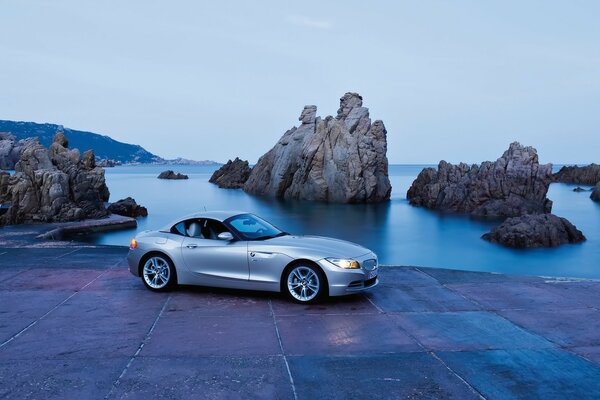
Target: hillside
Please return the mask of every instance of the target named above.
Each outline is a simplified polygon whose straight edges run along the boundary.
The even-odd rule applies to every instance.
[[[55,133],[58,129],[62,129],[69,140],[69,147],[74,148],[78,148],[82,152],[88,149],[93,149],[95,154],[98,159],[114,160],[123,163],[159,163],[166,162],[162,158],[149,152],[142,147],[138,145],[129,144],[117,141],[105,135],[65,128],[59,125],[45,123],[41,124],[30,122],[24,122],[0,120],[0,132],[9,132],[16,136],[17,140],[24,139],[28,137],[38,137],[39,141],[45,146],[49,146]]]

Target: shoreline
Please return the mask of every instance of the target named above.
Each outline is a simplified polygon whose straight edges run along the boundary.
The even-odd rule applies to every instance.
[[[76,251],[82,249],[114,249],[118,251],[129,248],[124,245],[88,243],[74,239],[66,240],[65,238],[83,234],[121,230],[135,228],[137,224],[134,218],[119,216],[113,214],[107,218],[94,220],[87,220],[63,223],[30,224],[16,225],[11,225],[0,227],[0,257],[3,253],[2,249],[10,250],[45,248],[68,248]],[[485,274],[526,279],[531,278],[537,278],[555,282],[600,282],[600,278],[590,278],[562,275],[530,274],[525,273],[519,274],[494,271],[481,271],[440,266],[410,265],[404,265],[399,263],[393,264],[386,263],[379,266],[384,269],[395,268],[414,268],[426,270],[436,270],[453,271],[468,274]]]
[[[79,221],[56,223],[24,224],[0,226],[0,248],[25,248],[48,247],[79,247],[83,248],[96,247],[105,247],[109,245],[93,245],[75,240],[67,240],[67,237],[82,234],[86,234],[98,232],[107,232],[137,228],[137,219],[113,214],[112,214],[107,217],[100,219],[90,219]],[[115,245],[110,247],[121,247]]]

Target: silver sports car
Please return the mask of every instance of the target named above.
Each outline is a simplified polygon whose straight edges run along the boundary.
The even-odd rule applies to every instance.
[[[304,303],[312,302],[326,296],[340,296],[372,288],[378,284],[378,257],[371,251],[359,245],[336,239],[314,236],[297,236],[288,234],[255,215],[247,213],[216,211],[193,214],[168,225],[160,230],[139,233],[131,242],[127,259],[131,273],[140,277],[148,289],[155,291],[169,290],[178,284],[198,285],[239,289],[261,290],[286,293],[293,300]]]

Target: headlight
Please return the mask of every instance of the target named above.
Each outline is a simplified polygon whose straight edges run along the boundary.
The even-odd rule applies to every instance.
[[[330,258],[326,258],[326,260],[335,265],[338,267],[345,269],[360,269],[360,265],[358,261],[349,259]]]

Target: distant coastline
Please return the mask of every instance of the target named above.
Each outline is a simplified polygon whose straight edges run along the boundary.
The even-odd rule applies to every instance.
[[[0,133],[7,133],[13,136],[15,142],[36,137],[43,146],[48,147],[57,131],[63,131],[69,139],[69,147],[78,149],[82,152],[89,149],[94,151],[98,163],[103,166],[150,164],[181,165],[223,165],[213,160],[192,160],[183,158],[167,159],[148,151],[140,145],[121,142],[114,139],[107,135],[67,128],[58,124],[21,121],[0,120]]]

